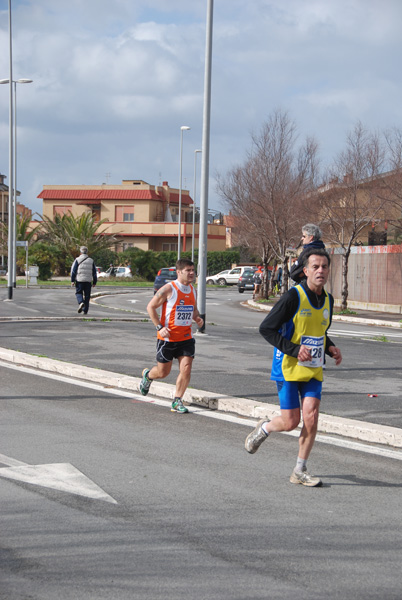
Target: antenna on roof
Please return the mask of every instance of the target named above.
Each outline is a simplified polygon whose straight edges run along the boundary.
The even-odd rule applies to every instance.
[[[109,172],[105,173],[106,183],[109,184],[110,176],[111,178],[111,174],[112,173]]]

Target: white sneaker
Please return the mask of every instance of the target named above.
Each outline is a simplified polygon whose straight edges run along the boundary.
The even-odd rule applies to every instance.
[[[305,468],[302,472],[298,472],[294,470],[290,478],[290,482],[294,484],[301,484],[305,486],[312,487],[317,487],[322,486],[322,482],[320,478],[310,475]]]

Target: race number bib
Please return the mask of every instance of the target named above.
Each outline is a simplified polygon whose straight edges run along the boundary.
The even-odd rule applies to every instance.
[[[312,368],[322,367],[324,362],[324,337],[302,336],[301,339],[300,344],[305,346],[309,348],[311,355],[311,360],[302,362],[298,361],[298,365]]]
[[[174,321],[175,326],[187,326],[185,327],[191,326],[193,317],[194,307],[186,305],[187,306],[177,305],[175,313],[175,323]]]

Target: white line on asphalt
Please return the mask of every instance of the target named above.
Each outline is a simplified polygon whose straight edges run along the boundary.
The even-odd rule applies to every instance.
[[[402,331],[401,333],[386,331],[384,334],[384,330],[380,332],[375,330],[363,331],[341,330],[341,329],[332,328],[331,330],[334,335],[355,337],[360,337],[364,336],[371,337],[384,337],[388,338],[389,337],[402,338]]]
[[[137,393],[113,388],[108,388],[98,384],[80,381],[63,376],[55,374],[43,372],[38,372],[31,368],[14,365],[0,361],[0,366],[59,381],[78,386],[87,388],[117,396],[133,399],[146,403],[150,403],[165,407],[171,407],[171,401],[149,396],[145,397]],[[315,441],[339,447],[367,453],[398,460],[402,460],[402,452],[391,448],[383,448],[340,438],[318,434]],[[199,407],[190,407],[189,412],[195,415],[233,423],[244,426],[251,427],[256,426],[258,420],[213,411]],[[300,433],[297,429],[290,432],[283,432],[283,435],[289,435],[295,437],[299,437]]]

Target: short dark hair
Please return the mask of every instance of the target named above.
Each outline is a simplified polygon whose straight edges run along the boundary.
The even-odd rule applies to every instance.
[[[328,262],[328,266],[330,266],[331,261],[330,256],[326,250],[322,248],[315,249],[313,248],[309,248],[306,252],[303,259],[303,267],[306,267],[310,256],[314,255],[319,256],[323,256],[327,258]]]
[[[182,270],[186,267],[195,266],[193,261],[189,260],[191,259],[184,258],[180,258],[182,259],[177,260],[176,265],[176,270]]]

